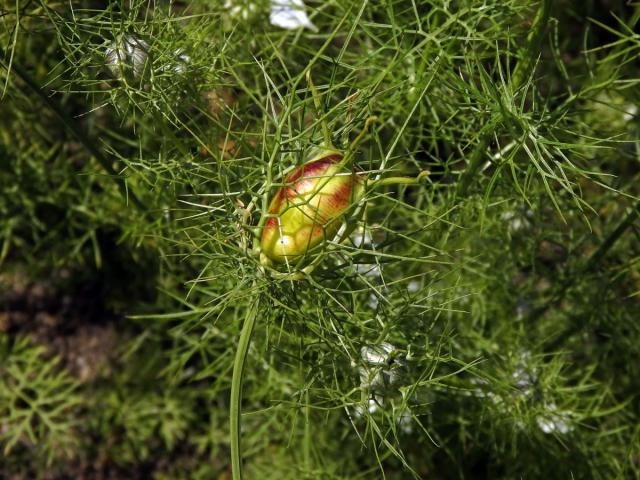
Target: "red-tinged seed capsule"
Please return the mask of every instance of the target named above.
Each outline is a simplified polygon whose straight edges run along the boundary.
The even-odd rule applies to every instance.
[[[296,262],[312,249],[326,241],[332,240],[339,230],[344,214],[354,202],[361,198],[363,191],[363,178],[352,172],[348,166],[344,165],[342,153],[335,150],[323,149],[304,164],[293,171],[285,180],[286,185],[280,188],[272,199],[268,208],[269,216],[264,223],[261,240],[261,252],[268,260],[263,259],[263,263],[274,262]]]

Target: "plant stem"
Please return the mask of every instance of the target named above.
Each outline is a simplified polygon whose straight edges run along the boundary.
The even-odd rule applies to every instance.
[[[240,335],[236,352],[233,369],[230,398],[230,438],[232,469],[233,480],[242,480],[241,440],[241,418],[242,386],[245,361],[247,355],[256,318],[259,302],[259,296],[248,309]]]
[[[527,43],[523,54],[517,62],[510,80],[510,85],[513,92],[521,87],[526,79],[531,75],[540,47],[549,19],[551,4],[551,0],[543,0],[539,8],[531,28],[531,32],[527,38]],[[494,131],[490,129],[482,133],[479,141],[471,154],[470,161],[459,182],[456,192],[456,197],[464,197],[477,174],[484,161],[487,148]]]
[[[305,393],[305,415],[304,438],[303,454],[304,458],[305,472],[306,476],[310,478],[311,466],[311,443],[312,441],[311,436],[310,413],[311,409],[310,405],[309,390],[307,389]]]
[[[14,62],[13,62],[10,68],[3,60],[5,55],[4,49],[0,48],[0,65],[7,71],[7,75],[13,70],[17,75],[51,110],[59,119],[66,128],[85,148],[98,162],[101,166],[110,176],[114,178],[122,195],[126,200],[131,199],[132,203],[142,211],[146,210],[144,206],[133,192],[128,191],[125,179],[119,176],[111,164],[90,138],[80,125],[65,112],[63,108],[48,95],[22,67]]]
[[[511,80],[511,85],[515,91],[522,86],[533,70],[535,62],[538,58],[541,45],[549,20],[551,5],[551,0],[542,0],[529,34],[524,54],[519,60],[515,67]]]
[[[481,137],[479,142],[476,146],[471,155],[471,158],[468,166],[460,180],[456,194],[459,197],[465,196],[470,185],[481,165],[483,161],[489,141],[491,133],[486,131]]]
[[[387,177],[372,181],[367,184],[367,189],[373,189],[388,185],[413,185],[420,184],[424,178],[430,174],[430,171],[426,170],[421,172],[415,177]]]

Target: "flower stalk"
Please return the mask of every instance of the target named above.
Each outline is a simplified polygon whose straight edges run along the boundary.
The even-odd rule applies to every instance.
[[[258,310],[260,300],[259,295],[247,311],[242,327],[234,360],[230,397],[230,442],[232,466],[232,474],[234,480],[242,480],[241,437],[241,424],[242,382],[245,363]]]

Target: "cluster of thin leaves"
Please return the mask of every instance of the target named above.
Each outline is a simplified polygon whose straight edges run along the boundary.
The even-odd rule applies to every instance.
[[[72,445],[77,463],[98,455],[109,468],[135,469],[151,463],[158,478],[206,478],[227,470],[231,437],[228,429],[233,363],[241,328],[252,311],[256,322],[245,362],[242,414],[242,453],[249,478],[491,477],[624,478],[639,474],[638,365],[628,360],[638,355],[639,246],[635,224],[640,130],[637,115],[638,7],[614,0],[606,10],[599,2],[455,1],[306,2],[318,31],[276,29],[259,12],[247,19],[221,2],[139,2],[36,2],[8,10],[2,17],[2,102],[0,196],[0,264],[40,273],[61,265],[102,276],[107,283],[126,284],[129,296],[107,299],[123,337],[117,364],[98,381],[77,385],[34,346],[10,350],[1,393],[9,410],[0,417],[0,437],[6,452],[21,444],[21,456],[0,461],[0,468],[19,469],[23,458],[41,458],[42,469],[68,469],[61,445]],[[379,118],[354,159],[358,168],[374,177],[413,175],[427,168],[432,173],[424,186],[392,186],[366,195],[349,239],[330,243],[313,273],[301,281],[263,269],[255,252],[255,228],[284,174],[322,143],[322,122],[327,122],[335,146],[344,150],[372,114]],[[12,384],[32,380],[32,392],[49,403],[30,402]],[[319,89],[323,111],[314,110],[306,71]],[[553,4],[547,18],[537,23],[545,4]],[[132,263],[132,268],[116,269],[112,262]],[[33,361],[49,366],[37,372]]]

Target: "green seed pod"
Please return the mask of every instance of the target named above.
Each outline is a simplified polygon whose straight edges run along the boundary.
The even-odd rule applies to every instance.
[[[334,149],[322,149],[301,166],[294,170],[285,180],[286,185],[280,188],[272,199],[268,208],[269,216],[266,220],[262,232],[261,241],[262,263],[296,262],[308,252],[321,244],[334,238],[343,222],[345,211],[362,197],[364,178],[352,171],[344,162],[344,154]]]

